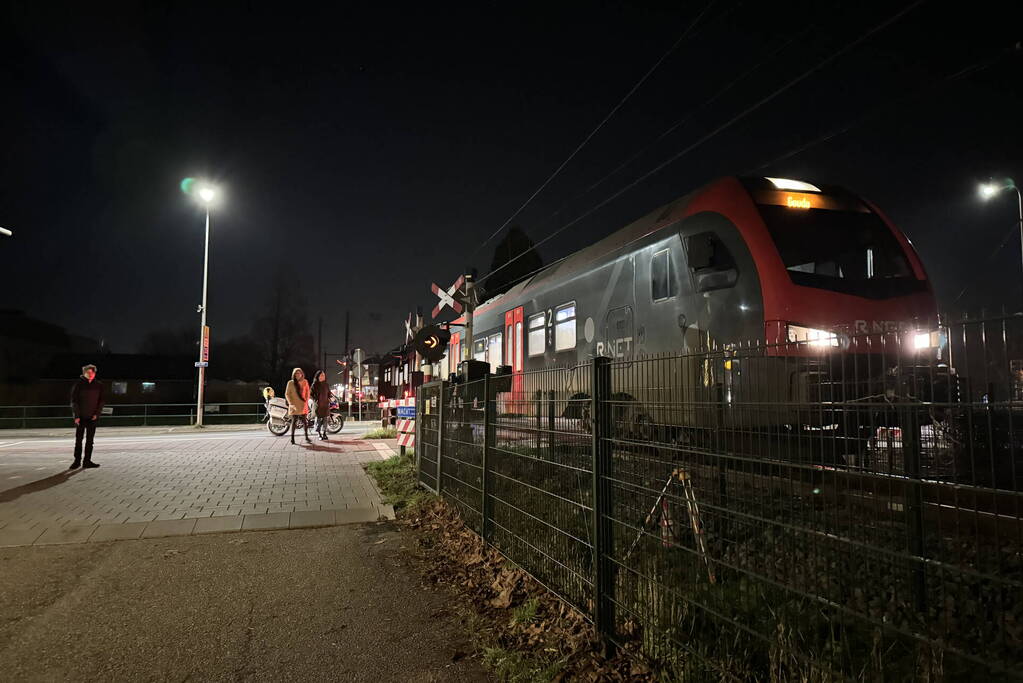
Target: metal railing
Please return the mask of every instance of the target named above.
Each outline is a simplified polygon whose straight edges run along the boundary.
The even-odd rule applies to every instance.
[[[1005,316],[947,326],[926,342],[923,333],[890,332],[789,344],[740,346],[645,358],[596,359],[587,364],[460,383],[430,383],[419,391],[417,450],[419,481],[457,506],[470,528],[587,617],[605,638],[654,658],[670,677],[687,680],[966,680],[1023,679],[1023,361],[1023,317]]]
[[[104,426],[166,426],[195,424],[195,403],[177,404],[107,404],[100,419]],[[66,405],[25,406],[0,406],[0,428],[44,428],[67,427],[73,425],[70,408]],[[252,403],[212,403],[205,406],[204,423],[209,425],[259,423],[265,418],[264,402]]]

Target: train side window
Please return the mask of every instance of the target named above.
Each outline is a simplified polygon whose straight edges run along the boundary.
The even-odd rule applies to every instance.
[[[529,318],[528,323],[529,326],[527,350],[530,357],[543,355],[545,351],[545,331],[546,333],[544,322],[545,314],[541,312]]]
[[[666,249],[654,254],[651,260],[651,294],[654,302],[673,298],[677,293],[670,250]]]
[[[486,361],[487,343],[486,337],[482,339],[475,340],[473,344],[473,359],[479,361]]]
[[[555,311],[555,351],[561,351],[575,348],[576,344],[576,306],[575,302],[569,302],[558,307]]]
[[[700,292],[731,287],[737,283],[738,273],[734,259],[718,235],[712,232],[704,232],[687,237],[685,241],[689,268],[693,275],[696,290]]]
[[[491,372],[496,372],[498,367],[502,364],[502,334],[498,333],[488,337],[488,342],[487,359],[491,366]]]

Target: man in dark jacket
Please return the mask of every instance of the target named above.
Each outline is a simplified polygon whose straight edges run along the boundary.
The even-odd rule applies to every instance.
[[[104,404],[103,385],[96,377],[96,365],[83,366],[81,378],[73,385],[71,393],[71,407],[76,428],[74,459],[70,469],[77,469],[80,465],[84,468],[93,468],[101,466],[91,460],[96,426]],[[84,464],[82,460],[82,447],[83,435],[85,439]]]

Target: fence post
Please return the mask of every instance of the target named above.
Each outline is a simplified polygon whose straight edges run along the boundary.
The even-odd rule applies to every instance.
[[[549,455],[553,460],[555,449],[556,407],[556,392],[550,389],[547,393],[547,431],[548,435],[547,442],[547,450]]]
[[[438,434],[436,476],[437,490],[438,497],[442,495],[442,468],[443,446],[444,418],[444,403],[445,383],[441,382],[438,394],[437,417]]]
[[[593,361],[592,394],[591,398],[592,430],[592,477],[594,564],[594,624],[599,636],[613,635],[614,626],[613,603],[612,599],[614,585],[611,564],[607,556],[612,550],[611,518],[613,511],[609,481],[611,474],[611,450],[609,441],[611,426],[609,405],[610,391],[610,358],[596,357]]]
[[[923,612],[926,608],[926,579],[923,559],[924,549],[923,504],[921,485],[920,421],[916,405],[910,405],[905,409],[902,424],[902,441],[907,490],[905,491],[906,515],[909,551],[912,557],[913,590],[914,600],[917,610]]]
[[[488,520],[490,516],[490,494],[488,485],[491,450],[494,444],[494,435],[492,431],[492,424],[494,420],[494,406],[490,399],[492,386],[491,373],[487,372],[484,376],[483,386],[484,406],[483,418],[484,424],[484,439],[482,457],[481,511],[481,533],[484,543],[489,543],[490,533]]]
[[[26,406],[22,406],[22,429],[26,428],[27,424],[27,408]]]
[[[148,408],[148,404],[144,404],[143,426],[147,426]]]

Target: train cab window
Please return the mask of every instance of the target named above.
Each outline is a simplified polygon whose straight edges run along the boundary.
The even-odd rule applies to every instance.
[[[544,320],[545,316],[542,312],[528,318],[528,343],[527,348],[529,357],[539,356],[543,355],[545,351],[546,341]]]
[[[577,332],[576,329],[576,305],[574,301],[560,306],[555,311],[555,351],[561,351],[575,348]]]
[[[651,294],[654,302],[669,299],[677,294],[670,250],[666,249],[654,254],[651,260]]]
[[[489,337],[487,341],[487,358],[491,367],[491,372],[496,372],[498,367],[502,364],[502,333],[497,333]]]
[[[702,292],[731,287],[737,283],[738,271],[733,257],[718,235],[712,232],[706,232],[688,236],[685,241],[689,268],[693,275],[696,290]]]
[[[903,295],[924,289],[926,284],[915,279],[903,249],[888,226],[876,214],[860,211],[818,210],[796,211],[780,206],[761,206],[760,211],[791,281],[795,284],[874,298]]]
[[[486,361],[487,349],[487,342],[486,338],[477,340],[473,342],[473,359],[479,361]]]

